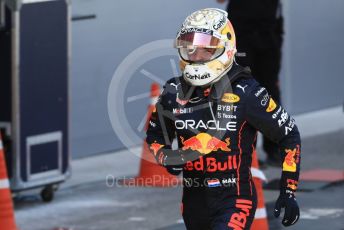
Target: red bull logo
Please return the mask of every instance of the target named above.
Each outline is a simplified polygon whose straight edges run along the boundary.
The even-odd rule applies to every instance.
[[[187,171],[191,171],[195,170],[198,171],[202,171],[206,170],[208,172],[226,171],[228,170],[237,169],[237,162],[235,154],[234,156],[228,156],[227,161],[221,162],[217,161],[216,158],[210,157],[209,157],[205,159],[202,157],[198,158],[200,159],[196,161],[188,161],[185,166],[184,169]]]
[[[180,137],[183,145],[182,150],[186,150],[189,149],[195,151],[197,151],[204,155],[209,153],[213,151],[217,151],[219,150],[227,152],[229,152],[232,150],[229,148],[230,144],[230,138],[226,138],[225,141],[221,141],[221,140],[206,133],[200,133],[190,138],[186,140],[185,141],[183,137]]]
[[[289,149],[285,149],[286,155],[283,164],[283,171],[296,172],[297,168],[297,165],[299,162],[300,147],[298,144],[296,149],[295,147],[293,150]]]
[[[159,149],[160,149],[165,145],[162,145],[158,143],[154,142],[156,143],[151,144],[149,148],[153,151],[154,156],[156,156]]]
[[[293,190],[294,191],[297,189],[298,181],[293,180],[291,179],[287,179],[287,187]]]

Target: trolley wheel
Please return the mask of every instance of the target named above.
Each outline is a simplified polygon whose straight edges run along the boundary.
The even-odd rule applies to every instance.
[[[50,185],[51,186],[48,186],[43,189],[42,190],[40,194],[43,201],[46,202],[50,202],[52,201],[54,197],[54,193],[55,191],[54,187]]]

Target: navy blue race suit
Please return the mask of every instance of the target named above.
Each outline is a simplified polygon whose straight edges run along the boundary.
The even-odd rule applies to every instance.
[[[240,65],[250,67],[253,75],[258,82],[267,89],[276,102],[280,103],[279,75],[281,63],[283,36],[283,23],[282,10],[280,0],[229,0],[227,10],[230,20],[234,27],[236,32],[237,50],[241,53],[245,53],[245,56],[238,55],[236,59]],[[264,138],[263,148],[267,154],[268,160],[280,159],[276,154],[278,151],[278,146],[268,138]]]
[[[290,192],[295,192],[299,175],[300,165],[300,136],[294,120],[286,111],[272,99],[266,89],[258,84],[251,75],[249,71],[238,65],[234,64],[231,70],[217,82],[208,88],[192,87],[187,84],[182,77],[169,79],[166,84],[150,120],[146,140],[158,162],[170,171],[182,166],[184,184],[182,201],[183,209],[183,216],[187,229],[213,229],[217,230],[228,229],[249,229],[254,217],[257,202],[255,190],[250,169],[256,139],[258,130],[279,145],[282,159],[281,193]],[[178,141],[179,150],[171,150],[171,142],[176,137]]]

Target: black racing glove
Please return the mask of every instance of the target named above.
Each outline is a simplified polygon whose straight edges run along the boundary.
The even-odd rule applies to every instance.
[[[159,150],[157,155],[156,158],[159,164],[166,168],[169,173],[173,175],[179,175],[182,171],[187,161],[198,159],[199,155],[197,152],[188,150],[189,151],[177,150],[166,149],[163,149]]]
[[[282,223],[285,227],[295,224],[298,220],[300,216],[300,213],[298,205],[293,191],[287,190],[283,191],[285,192],[281,192],[275,204],[274,215],[277,219],[280,216],[281,208],[285,208],[285,211]]]

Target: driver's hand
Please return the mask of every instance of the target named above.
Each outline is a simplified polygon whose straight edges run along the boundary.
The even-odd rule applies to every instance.
[[[277,219],[280,216],[281,208],[285,208],[284,216],[282,222],[283,226],[290,226],[296,223],[300,217],[300,213],[298,205],[294,194],[292,191],[286,190],[283,194],[281,191],[281,193],[277,200],[275,204],[274,215]]]

